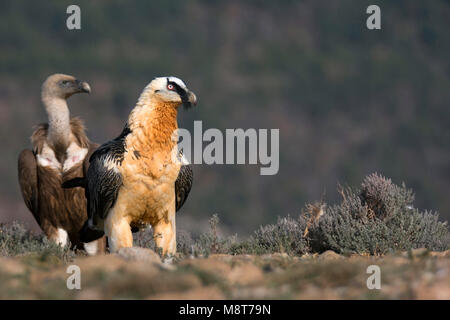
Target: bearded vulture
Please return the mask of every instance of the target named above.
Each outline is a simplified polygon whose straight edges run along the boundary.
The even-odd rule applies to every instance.
[[[78,80],[71,75],[55,74],[48,77],[42,86],[41,97],[48,116],[48,123],[38,125],[31,138],[33,150],[26,149],[21,152],[18,159],[18,177],[22,195],[26,205],[47,237],[64,247],[70,239],[73,248],[84,249],[91,255],[104,250],[104,240],[81,244],[79,237],[79,231],[87,217],[86,208],[86,201],[83,190],[79,189],[64,190],[60,185],[63,181],[77,177],[84,177],[87,170],[89,157],[98,146],[90,142],[85,133],[83,122],[78,118],[70,118],[69,109],[66,100],[75,93],[90,93],[91,89],[88,83]]]
[[[80,232],[82,241],[92,241],[106,234],[111,253],[121,248],[134,246],[131,229],[146,225],[152,226],[157,247],[162,249],[163,254],[176,254],[176,237],[175,214],[186,200],[192,185],[192,169],[181,158],[177,148],[177,115],[178,107],[183,104],[187,109],[197,103],[196,95],[187,89],[183,81],[175,77],[159,77],[150,82],[142,92],[135,107],[130,114],[126,126],[118,137],[100,146],[90,157],[90,165],[85,179],[79,179],[78,186],[84,186],[87,200],[88,219]]]

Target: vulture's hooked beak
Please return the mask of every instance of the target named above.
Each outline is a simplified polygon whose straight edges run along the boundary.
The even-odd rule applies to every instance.
[[[76,80],[77,86],[78,84],[78,90],[79,88],[80,92],[89,93],[87,94],[91,93],[91,89],[89,84],[88,83],[84,81]]]
[[[187,101],[184,102],[184,107],[187,109],[193,106],[196,106],[198,101],[197,96],[191,91],[187,91]]]

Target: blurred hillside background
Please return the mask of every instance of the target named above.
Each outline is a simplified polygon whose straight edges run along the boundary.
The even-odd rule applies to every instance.
[[[72,74],[91,83],[92,95],[76,95],[69,100],[72,115],[84,118],[91,140],[101,143],[118,135],[144,86],[157,75],[173,75],[182,78],[199,97],[199,106],[188,112],[179,112],[180,126],[192,130],[194,120],[203,120],[203,128],[280,128],[280,170],[276,176],[259,176],[259,166],[239,165],[196,165],[193,191],[178,217],[178,228],[195,232],[207,227],[207,218],[216,212],[220,216],[222,229],[227,233],[247,234],[262,224],[276,221],[277,216],[297,216],[306,202],[318,200],[326,189],[326,202],[337,200],[336,184],[359,184],[365,175],[376,171],[412,188],[416,194],[416,206],[439,211],[443,220],[450,219],[450,33],[450,2],[442,0],[428,1],[317,1],[124,1],[114,0],[78,1],[22,1],[2,0],[0,4],[0,131],[2,145],[0,161],[0,221],[21,220],[32,228],[37,228],[21,199],[17,178],[17,156],[22,149],[30,147],[29,137],[35,124],[46,121],[46,115],[40,100],[40,86],[47,75],[58,72]],[[380,5],[382,13],[382,31],[371,31],[366,28],[366,7],[371,4]],[[81,8],[82,30],[69,31],[66,27],[66,7],[77,3]]]

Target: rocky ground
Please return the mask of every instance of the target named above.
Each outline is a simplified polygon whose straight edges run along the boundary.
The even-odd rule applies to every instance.
[[[450,250],[443,252],[430,252],[424,249],[379,257],[354,255],[344,256],[328,251],[320,255],[308,255],[301,257],[294,257],[283,254],[275,254],[259,256],[249,255],[212,255],[207,258],[174,258],[170,261],[162,262],[159,256],[149,249],[131,248],[115,254],[94,257],[78,256],[68,264],[53,256],[27,254],[12,258],[0,257],[0,299],[208,299],[450,299]],[[378,265],[381,271],[381,289],[368,290],[367,285],[367,269],[368,265]],[[79,266],[81,273],[81,289],[68,290],[66,282],[68,277],[67,269],[70,264]]]

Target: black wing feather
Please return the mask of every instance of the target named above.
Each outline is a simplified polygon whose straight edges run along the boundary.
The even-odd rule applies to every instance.
[[[88,217],[92,224],[96,225],[99,219],[105,219],[109,211],[114,205],[120,188],[122,184],[122,177],[118,171],[113,166],[120,166],[124,158],[125,146],[125,138],[132,131],[126,125],[120,136],[100,146],[90,157],[90,165],[87,173],[86,190],[86,195],[88,202]],[[106,162],[115,164],[108,168],[105,164]]]
[[[182,165],[175,184],[176,207],[176,212],[182,207],[186,200],[192,187],[193,181],[193,171],[191,165]]]

